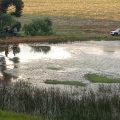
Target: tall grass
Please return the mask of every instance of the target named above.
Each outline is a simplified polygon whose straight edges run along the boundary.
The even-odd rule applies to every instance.
[[[71,90],[70,92],[60,91],[60,89],[50,88],[47,89],[43,88],[37,89],[39,88],[34,87],[27,83],[25,83],[19,82],[13,85],[7,86],[4,85],[0,87],[0,109],[7,110],[11,110],[17,112],[27,113],[42,116],[49,120],[119,120],[120,116],[120,93],[119,95],[120,90],[120,86],[118,84],[118,88],[115,92],[112,87],[108,86],[99,86],[99,88],[97,92],[95,92],[92,90],[86,92],[86,91],[81,92],[81,94],[77,96],[73,95]]]

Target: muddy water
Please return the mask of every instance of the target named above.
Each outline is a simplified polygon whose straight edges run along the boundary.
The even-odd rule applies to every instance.
[[[44,81],[47,79],[62,80],[76,80],[84,82],[89,84],[90,82],[83,77],[87,73],[98,73],[108,75],[110,75],[114,77],[120,77],[120,42],[118,41],[96,41],[98,42],[92,41],[88,41],[90,42],[69,43],[65,44],[50,44],[52,45],[46,44],[40,44],[36,43],[32,44],[27,44],[9,45],[1,46],[0,49],[0,81],[3,83],[8,83],[13,82],[20,79],[28,81],[36,85],[44,85]]]

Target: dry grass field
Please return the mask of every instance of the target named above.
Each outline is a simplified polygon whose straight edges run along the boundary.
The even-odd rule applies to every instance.
[[[54,31],[56,31],[56,34],[58,35],[75,36],[77,37],[81,36],[82,37],[89,36],[94,38],[95,37],[99,39],[107,37],[109,37],[109,33],[110,31],[116,29],[114,28],[120,27],[120,0],[23,0],[25,6],[23,12],[23,17],[20,18],[21,21],[22,19],[22,23],[27,23],[31,21],[32,19],[40,17],[46,16],[50,17],[53,21],[54,25]]]
[[[60,16],[79,16],[85,18],[100,19],[115,20],[119,20],[120,18],[120,0],[23,0],[25,4],[24,13],[39,14],[45,15]]]

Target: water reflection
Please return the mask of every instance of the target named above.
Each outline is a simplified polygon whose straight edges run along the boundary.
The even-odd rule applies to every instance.
[[[1,56],[0,57],[0,84],[9,84],[12,80],[17,79],[17,77],[13,75],[11,74],[13,73],[9,73],[7,72],[10,68],[11,70],[17,68],[18,65],[15,65],[19,63],[19,59],[20,58],[16,57],[16,54],[20,53],[20,48],[18,44],[14,44],[16,45],[5,45],[0,47]],[[14,57],[13,58],[9,58],[9,54],[11,53],[11,51]],[[11,66],[9,69],[10,63],[9,65],[8,62],[9,60],[9,63],[12,62],[13,69]]]
[[[19,53],[20,53],[20,49],[19,45],[13,45],[12,49],[13,51],[14,56]]]
[[[36,43],[30,44],[20,44],[8,45],[0,46],[0,82],[3,83],[9,83],[14,80],[21,77],[25,78],[31,78],[31,80],[43,80],[47,78],[48,80],[48,78],[55,79],[53,78],[59,79],[61,78],[62,80],[67,79],[69,80],[74,79],[79,80],[83,79],[81,75],[82,75],[87,72],[96,72],[96,71],[101,73],[120,74],[119,70],[120,66],[119,62],[120,58],[120,43],[118,46],[117,42],[115,45],[109,42],[106,44],[99,42],[82,42],[78,43],[75,43],[52,45]],[[56,69],[56,66],[60,66],[64,70],[52,70],[52,69]],[[49,67],[47,66],[54,66],[50,69],[45,69]]]
[[[39,44],[27,44],[29,45],[25,44],[21,44],[20,47],[21,51],[20,52],[17,56],[20,58],[20,62],[30,62],[34,60],[46,60],[53,59],[51,60],[58,59],[67,59],[71,56],[70,53],[63,48],[61,47],[51,46]]]
[[[120,46],[118,45],[114,45],[113,43],[113,46],[110,42],[110,44],[103,44],[100,42],[87,42],[89,43],[85,42],[87,43],[80,44],[80,48],[81,52],[90,55],[88,54],[95,55],[101,55],[102,56],[109,55],[107,56],[112,55],[114,57],[119,57],[120,56],[119,51],[120,53]]]
[[[104,52],[110,54],[115,54],[120,51],[120,47],[109,46],[109,47],[104,46],[103,49]]]
[[[32,49],[32,51],[37,52],[42,52],[46,54],[47,53],[51,50],[51,47],[49,46],[38,46],[40,45],[36,46],[37,45],[33,46],[35,45],[29,45]]]
[[[61,47],[56,46],[52,46],[37,44],[17,44],[13,45],[8,45],[2,46],[1,51],[0,49],[0,54],[11,60],[23,62],[28,62],[32,60],[41,60],[39,59],[43,60],[56,59],[67,59],[71,57],[71,54],[63,48]]]
[[[17,79],[17,77],[12,75],[11,73],[7,73],[6,71],[8,70],[5,59],[4,57],[0,57],[0,64],[1,62],[0,69],[0,84],[9,84],[13,79]],[[13,63],[15,63],[14,60]],[[15,69],[15,66],[14,67]]]
[[[5,56],[8,57],[8,55],[12,50],[13,52],[14,57],[16,54],[20,53],[20,49],[19,44],[14,44],[16,45],[6,45],[4,50],[5,52]]]
[[[36,60],[46,60],[53,59],[51,60],[58,59],[66,59],[70,57],[70,53],[65,50],[64,48],[60,47],[52,46],[52,47],[47,45],[35,44],[14,44],[12,45],[6,45],[0,46],[0,56],[1,54],[0,61],[0,83],[3,83],[8,84],[12,81],[18,78],[19,76],[15,74],[17,73],[18,75],[19,65],[21,63],[30,62]]]

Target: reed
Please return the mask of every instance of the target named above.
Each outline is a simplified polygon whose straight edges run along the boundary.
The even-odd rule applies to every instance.
[[[117,90],[113,90],[112,87],[108,86],[99,86],[99,88],[97,92],[92,91],[94,90],[79,92],[82,94],[73,95],[71,90],[68,92],[59,90],[61,89],[51,88],[47,88],[49,89],[43,88],[39,88],[39,89],[27,83],[23,82],[18,82],[13,85],[9,85],[9,86],[2,85],[0,88],[0,109],[5,110],[9,110],[17,112],[28,113],[32,115],[39,115],[49,120],[119,120],[120,116],[120,85],[116,85]]]

